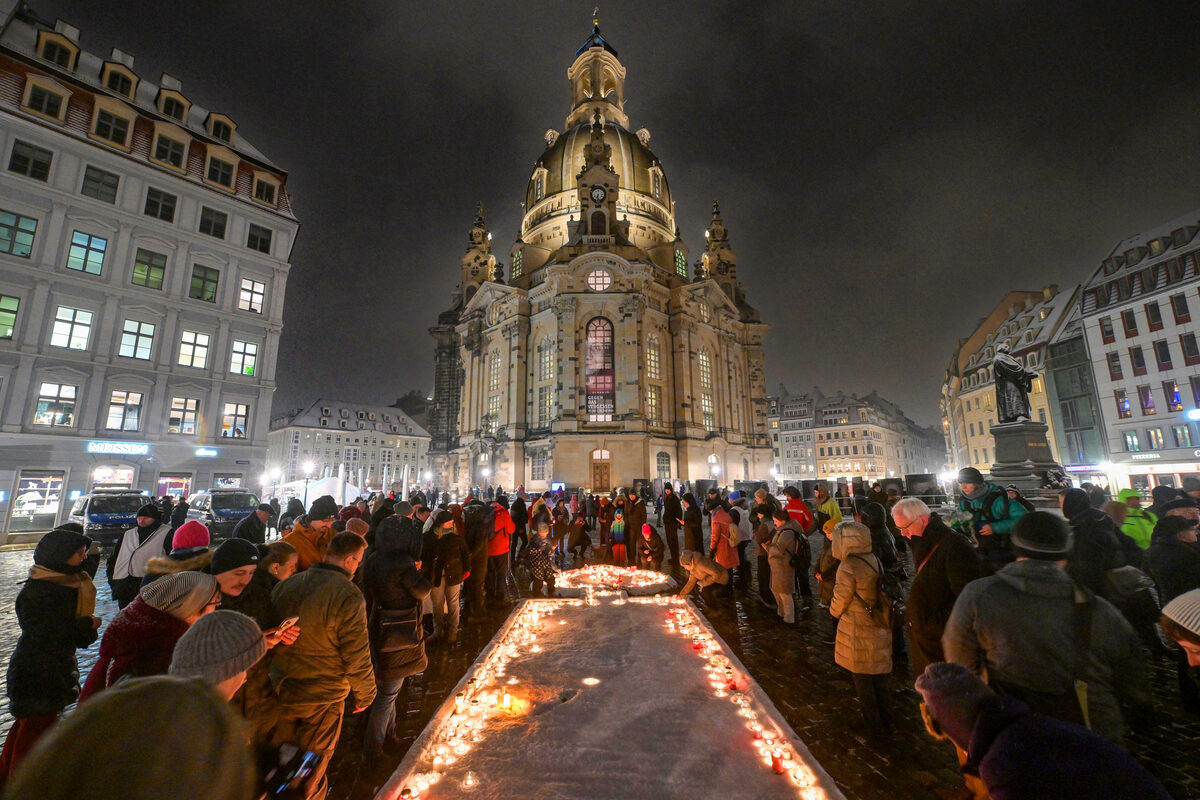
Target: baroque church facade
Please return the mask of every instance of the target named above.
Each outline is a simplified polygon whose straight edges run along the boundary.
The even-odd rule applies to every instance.
[[[748,303],[737,276],[737,260],[715,201],[704,247],[689,277],[689,251],[679,235],[671,189],[645,129],[632,133],[623,105],[626,70],[596,25],[567,72],[573,102],[563,132],[549,130],[527,186],[520,234],[510,251],[508,276],[492,250],[492,237],[480,208],[471,231],[452,305],[429,331],[435,339],[435,390],[430,415],[430,464],[436,485],[460,488],[489,485],[540,491],[559,483],[603,492],[640,481],[768,480],[773,455],[767,428],[763,341],[768,328]]]

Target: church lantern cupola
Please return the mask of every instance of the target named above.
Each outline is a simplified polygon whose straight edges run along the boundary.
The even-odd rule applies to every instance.
[[[572,109],[566,119],[566,128],[588,122],[598,110],[604,118],[615,122],[626,129],[630,124],[623,108],[626,70],[618,59],[616,50],[602,37],[596,17],[591,35],[576,53],[577,57],[568,71],[572,95]]]
[[[731,299],[736,299],[738,290],[737,277],[737,256],[730,246],[728,232],[723,223],[718,202],[714,200],[712,206],[712,218],[709,226],[705,233],[705,250],[701,257],[702,276],[716,281]]]
[[[500,280],[499,265],[496,258],[491,251],[491,243],[492,235],[486,225],[482,203],[477,205],[476,217],[469,234],[469,245],[461,260],[460,289],[463,303],[469,302],[484,281]]]

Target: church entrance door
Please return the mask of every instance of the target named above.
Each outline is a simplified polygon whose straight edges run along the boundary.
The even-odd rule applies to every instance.
[[[605,462],[593,462],[592,467],[592,474],[591,487],[593,492],[602,493],[611,491],[610,480],[610,464]]]

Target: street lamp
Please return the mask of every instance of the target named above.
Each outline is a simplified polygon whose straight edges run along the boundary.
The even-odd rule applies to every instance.
[[[306,510],[308,507],[307,496],[308,486],[314,467],[313,461],[305,461],[302,466],[304,473],[304,498],[303,503]]]

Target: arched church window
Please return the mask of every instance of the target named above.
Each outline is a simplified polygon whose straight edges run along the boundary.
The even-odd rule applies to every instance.
[[[654,198],[659,198],[661,194],[661,175],[657,172],[653,172],[653,186],[652,190]]]
[[[588,287],[592,290],[598,292],[606,291],[612,285],[612,276],[608,271],[602,268],[595,268],[589,272],[586,279]]]
[[[661,378],[660,359],[660,349],[658,337],[652,334],[647,341],[646,364],[647,378],[653,380],[657,380]]]
[[[591,220],[588,234],[598,236],[603,235],[607,235],[607,219],[605,213],[601,211],[594,211],[591,216]]]
[[[656,457],[657,476],[663,480],[670,480],[670,455],[666,452],[660,451]]]
[[[500,372],[500,356],[499,352],[494,350],[488,356],[488,381],[489,391],[497,391],[499,388]]]
[[[615,410],[615,382],[613,325],[607,318],[597,317],[588,322],[586,328],[586,405],[589,422],[612,422]]]
[[[513,252],[512,261],[512,277],[515,278],[521,277],[523,273],[523,250],[519,249]]]
[[[548,336],[542,339],[538,349],[538,381],[546,381],[551,379],[553,375],[554,365],[554,347],[553,342]]]
[[[712,313],[710,305],[707,302],[701,301],[698,307],[700,320],[706,323],[711,322]]]
[[[678,276],[686,278],[687,276],[687,266],[685,254],[683,250],[677,248],[675,251],[675,270]]]
[[[702,388],[708,389],[712,389],[712,366],[711,357],[707,350],[702,348],[699,352],[698,357],[698,364],[700,384]]]
[[[535,179],[535,200],[540,201],[544,195],[544,176],[539,173]]]

